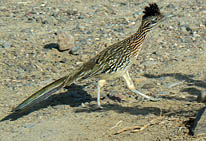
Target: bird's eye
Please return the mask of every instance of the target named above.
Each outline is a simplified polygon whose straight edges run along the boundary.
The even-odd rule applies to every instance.
[[[153,18],[151,21],[152,24],[155,24],[157,20],[156,18]]]
[[[154,20],[151,21],[152,24],[156,24],[156,21]]]

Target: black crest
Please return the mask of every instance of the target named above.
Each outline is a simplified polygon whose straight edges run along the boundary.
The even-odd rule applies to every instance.
[[[143,18],[143,19],[150,16],[156,16],[161,15],[158,5],[155,3],[151,3],[153,4],[149,4],[149,6],[146,6],[143,12],[144,13]]]

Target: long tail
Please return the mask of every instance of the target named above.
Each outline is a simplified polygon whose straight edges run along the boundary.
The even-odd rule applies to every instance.
[[[15,108],[12,111],[12,112],[17,113],[21,113],[28,109],[29,108],[30,108],[34,105],[46,99],[54,93],[63,87],[64,87],[71,84],[74,80],[78,78],[78,72],[76,73],[72,74],[74,75],[69,75],[61,78],[55,81],[44,87],[35,93],[33,94],[25,100]]]

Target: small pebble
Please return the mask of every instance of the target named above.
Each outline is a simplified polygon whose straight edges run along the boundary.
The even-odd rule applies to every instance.
[[[76,55],[77,55],[81,54],[81,50],[79,46],[74,46],[76,47],[71,48],[69,52],[69,54]]]
[[[142,87],[142,89],[150,89],[154,88],[154,84],[148,83],[149,84],[144,84]]]
[[[173,83],[174,82],[168,84],[168,88],[172,88],[177,86],[183,83],[184,82],[175,82]]]
[[[59,62],[62,63],[66,63],[67,59],[65,58],[64,58]]]
[[[200,8],[200,12],[204,14],[206,14],[206,8],[202,8],[201,10]]]
[[[0,40],[0,48],[11,48],[11,44],[9,42],[2,40]]]
[[[168,95],[170,93],[167,91],[162,91],[158,93],[161,95]]]

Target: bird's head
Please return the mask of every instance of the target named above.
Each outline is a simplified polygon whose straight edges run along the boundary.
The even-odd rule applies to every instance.
[[[151,4],[148,5],[150,6],[146,6],[143,12],[145,14],[142,17],[142,26],[143,28],[150,29],[158,25],[159,23],[163,21],[164,17],[160,12],[160,10],[157,4],[155,3]]]

